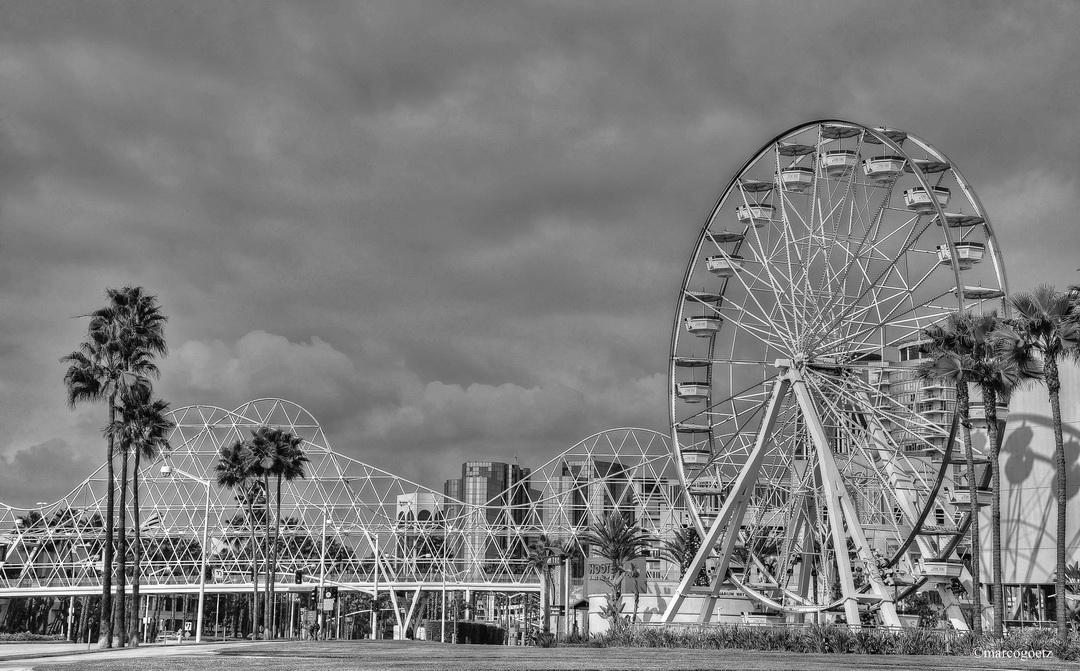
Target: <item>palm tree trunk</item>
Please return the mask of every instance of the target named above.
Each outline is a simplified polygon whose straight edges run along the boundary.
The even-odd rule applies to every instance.
[[[623,574],[622,567],[614,561],[611,566],[612,571],[612,608],[616,610],[613,614],[613,624],[617,627],[620,621],[622,605],[622,592]]]
[[[125,445],[121,444],[121,477],[118,520],[118,533],[116,595],[113,605],[113,641],[114,647],[124,647],[126,640],[126,555],[127,549],[126,532],[127,472],[129,451]]]
[[[1056,499],[1057,510],[1056,529],[1055,605],[1058,637],[1062,645],[1066,645],[1068,638],[1068,623],[1066,612],[1065,584],[1066,580],[1066,553],[1067,535],[1066,524],[1067,502],[1067,471],[1063,445],[1062,426],[1060,403],[1060,381],[1056,357],[1048,354],[1044,361],[1044,372],[1050,400],[1055,443]]]
[[[140,641],[140,626],[139,607],[142,551],[140,533],[141,519],[139,505],[139,481],[138,477],[141,458],[141,450],[135,449],[132,473],[132,504],[134,556],[132,570],[132,602],[128,620],[129,625],[128,640],[133,645],[138,645]]]
[[[992,387],[983,386],[982,390],[984,409],[984,415],[987,425],[991,456],[992,488],[992,510],[991,514],[993,589],[993,609],[994,615],[993,634],[999,640],[1003,635],[1004,605],[1003,585],[1002,581],[1001,514],[1000,470],[999,457],[1000,445],[996,411],[997,401],[996,391]]]
[[[969,497],[971,502],[970,542],[972,586],[973,630],[976,635],[982,635],[982,613],[980,575],[981,549],[979,531],[979,509],[978,505],[976,475],[971,439],[970,420],[970,401],[967,383],[961,380],[956,383],[957,408],[962,430],[962,445],[965,455]]]
[[[278,473],[277,480],[275,507],[275,519],[274,517],[275,530],[273,542],[271,548],[272,563],[275,575],[277,571],[278,543],[279,545],[281,520],[280,512],[281,508],[281,496],[282,476]],[[276,609],[270,625],[276,635]],[[271,584],[271,595],[272,601],[275,591],[275,585]]]
[[[107,455],[105,538],[102,561],[102,596],[99,620],[99,648],[111,648],[113,631],[112,622],[112,568],[114,557],[115,523],[115,483],[114,462],[115,440],[111,432],[107,439]],[[109,396],[109,427],[114,425],[116,411],[115,402],[117,393],[114,389]]]
[[[634,601],[634,605],[633,620],[636,624],[638,614],[640,594],[639,590],[635,589]]]
[[[90,596],[80,597],[80,603],[81,607],[74,642],[78,643],[86,636],[89,620],[89,616]]]
[[[269,545],[271,528],[270,521],[270,501],[269,478],[268,473],[264,473],[263,481],[264,491],[264,507],[265,517],[263,547],[263,553],[266,571],[267,581],[264,606],[265,612],[264,616],[265,638],[270,639],[272,634],[270,630],[272,618],[272,584],[275,579],[274,570],[271,566]]]
[[[542,631],[547,634],[550,630],[550,605],[548,601],[547,587],[546,568],[541,571],[541,587],[542,615],[543,619],[542,626]]]
[[[258,584],[257,586],[259,572],[258,568],[256,531],[252,500],[247,500],[248,518],[251,524],[250,531],[250,542],[252,558],[252,570],[253,586],[251,615],[253,640],[257,639],[258,633],[258,615],[259,611],[258,604]]]

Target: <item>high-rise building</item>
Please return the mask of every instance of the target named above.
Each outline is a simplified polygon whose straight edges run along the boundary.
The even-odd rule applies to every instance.
[[[515,536],[509,531],[523,522],[530,500],[528,480],[531,470],[514,464],[492,461],[469,461],[462,464],[461,478],[448,480],[444,485],[444,492],[470,506],[488,506],[482,511],[483,519],[471,520],[469,526],[477,530],[466,533],[461,555],[467,566],[477,566],[482,560],[498,557],[500,549],[506,549]],[[487,532],[493,527],[502,527],[508,531],[504,534],[492,534]]]

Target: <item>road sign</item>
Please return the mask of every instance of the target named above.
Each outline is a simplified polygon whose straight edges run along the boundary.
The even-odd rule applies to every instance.
[[[327,611],[333,611],[338,592],[338,588],[336,587],[326,587],[321,590],[322,602],[322,610]]]

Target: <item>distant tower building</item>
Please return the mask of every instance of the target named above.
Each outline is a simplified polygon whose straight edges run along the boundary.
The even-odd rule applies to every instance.
[[[470,506],[491,506],[477,513],[477,519],[468,519],[467,524],[471,530],[465,533],[462,555],[466,566],[478,566],[483,560],[497,557],[499,546],[506,548],[514,535],[510,532],[513,527],[523,522],[529,503],[528,479],[532,470],[503,462],[485,461],[469,461],[462,464],[462,475],[460,480],[456,479],[447,480],[444,486],[444,493]],[[502,527],[507,533],[489,534],[490,529]]]
[[[940,380],[918,379],[915,374],[915,367],[926,357],[920,348],[926,341],[912,341],[900,344],[898,368],[889,371],[881,370],[871,371],[870,381],[881,394],[890,396],[893,400],[906,406],[926,420],[938,426],[937,430],[923,426],[892,427],[894,440],[906,450],[920,450],[923,446],[916,443],[911,437],[912,432],[918,434],[936,448],[944,448],[947,439],[941,433],[947,431],[955,403],[955,392],[951,384]]]

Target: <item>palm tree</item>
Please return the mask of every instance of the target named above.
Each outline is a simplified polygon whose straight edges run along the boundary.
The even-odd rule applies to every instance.
[[[143,383],[160,374],[152,359],[167,354],[167,347],[164,337],[164,324],[167,319],[160,311],[156,297],[145,293],[142,287],[129,287],[118,289],[106,289],[107,305],[91,313],[86,337],[76,350],[59,360],[69,365],[64,377],[68,405],[73,409],[81,402],[107,401],[109,415],[108,427],[115,423],[116,401],[121,390],[134,383]],[[112,578],[116,516],[114,458],[115,436],[109,432],[106,443],[106,466],[107,470],[105,540],[103,553],[102,601],[100,615],[99,647],[111,647],[116,630],[113,615],[123,619],[122,607],[116,609],[112,595]],[[122,552],[117,579],[118,603],[123,604],[124,556]]]
[[[610,574],[605,580],[611,589],[605,614],[614,630],[619,626],[621,607],[623,578],[628,572],[628,566],[634,560],[643,557],[650,546],[649,536],[636,525],[629,525],[619,511],[611,511],[604,520],[597,520],[590,525],[583,538],[597,554],[610,562]]]
[[[957,386],[957,412],[962,414],[968,391],[967,383],[976,384],[981,392],[990,448],[990,462],[992,485],[991,519],[994,620],[994,636],[1000,638],[1003,633],[1004,607],[1001,556],[999,433],[997,410],[999,403],[1007,404],[1012,393],[1025,383],[1041,377],[1041,366],[1032,358],[1030,348],[1020,346],[1016,334],[1001,330],[1004,324],[995,311],[984,315],[951,315],[942,328],[932,327],[925,330],[929,342],[925,347],[932,357],[917,371],[920,376],[941,379],[952,379]],[[974,469],[968,427],[964,426],[967,451],[968,483],[973,509],[977,502],[974,492]],[[973,535],[973,569],[977,564],[977,535]],[[972,514],[973,534],[978,532],[977,512]],[[977,579],[973,574],[973,589],[979,590]]]
[[[929,355],[916,369],[916,378],[951,381],[954,385],[956,400],[955,410],[961,429],[961,443],[966,463],[967,484],[971,507],[970,533],[973,619],[973,629],[976,634],[982,634],[982,596],[980,586],[980,539],[976,474],[971,443],[970,405],[969,384],[975,382],[976,351],[981,341],[975,337],[974,318],[967,314],[950,314],[944,325],[934,325],[924,330],[923,335],[929,340],[923,347],[923,352]]]
[[[672,538],[663,540],[660,552],[662,556],[671,562],[679,566],[679,575],[680,579],[684,576],[700,547],[700,538],[695,528],[691,527],[685,527],[675,531]],[[694,582],[695,586],[705,586],[709,585],[707,571],[702,566]]]
[[[1014,336],[995,329],[987,334],[986,338],[988,346],[983,364],[980,368],[979,385],[981,389],[989,442],[991,449],[992,497],[991,514],[992,536],[992,557],[994,584],[994,636],[999,639],[1003,636],[1004,602],[1001,533],[1001,484],[999,455],[1001,443],[997,412],[999,402],[1007,406],[1012,393],[1027,383],[1042,378],[1042,368],[1032,356],[1029,348],[1017,346],[1018,342]],[[1002,325],[994,313],[988,317],[996,327]]]
[[[118,410],[120,416],[109,430],[114,433],[124,456],[130,453],[134,458],[132,473],[132,490],[133,538],[134,552],[132,572],[132,599],[128,621],[128,640],[134,644],[138,644],[139,622],[138,612],[142,554],[138,475],[142,458],[153,459],[161,452],[169,448],[168,435],[175,425],[167,416],[169,404],[161,399],[153,400],[149,385],[134,385],[125,389],[122,396],[122,405]]]
[[[233,490],[236,494],[236,498],[244,506],[250,527],[250,544],[253,586],[251,616],[253,637],[258,635],[258,578],[259,572],[256,551],[256,522],[254,514],[254,506],[258,498],[261,484],[251,468],[250,450],[245,441],[238,440],[231,445],[221,449],[215,468],[215,480],[218,485]]]
[[[528,567],[536,571],[541,581],[541,587],[543,618],[542,629],[545,634],[550,633],[550,612],[551,600],[549,596],[549,590],[551,583],[551,572],[550,559],[555,551],[561,552],[561,547],[559,543],[550,539],[546,534],[542,534],[536,539],[528,544],[526,558]]]
[[[263,490],[266,494],[264,498],[266,525],[264,529],[263,554],[267,579],[266,594],[264,604],[265,613],[264,620],[267,638],[272,636],[274,598],[273,600],[276,567],[271,560],[270,495],[270,476],[277,477],[278,511],[280,515],[280,494],[281,482],[288,475],[290,480],[303,475],[303,465],[307,460],[300,451],[302,440],[290,433],[279,428],[260,426],[252,431],[252,436],[247,443],[247,465],[254,477],[261,478]],[[274,533],[276,545],[277,527]],[[302,460],[297,461],[298,455]]]
[[[290,483],[297,479],[306,477],[305,466],[309,461],[302,448],[303,440],[289,432],[277,429],[274,435],[274,465],[271,471],[276,478],[275,519],[274,540],[271,547],[271,561],[273,569],[273,575],[276,575],[278,546],[280,541],[281,519],[281,494],[283,481]],[[270,580],[270,601],[273,602],[274,592],[274,582]],[[275,623],[272,618],[270,628],[273,632]]]
[[[1058,362],[1068,357],[1075,361],[1080,355],[1080,326],[1077,321],[1080,312],[1069,294],[1058,293],[1050,284],[1043,284],[1030,291],[1013,296],[1011,302],[1016,314],[1010,324],[1015,328],[1018,337],[1040,352],[1044,371],[1044,380],[1049,394],[1055,443],[1055,458],[1057,513],[1056,540],[1057,544],[1055,589],[1056,617],[1059,640],[1064,644],[1068,635],[1068,621],[1066,615],[1066,514],[1067,498],[1066,481],[1067,471],[1063,445]]]
[[[247,458],[246,466],[251,474],[259,481],[264,494],[263,499],[264,508],[263,559],[267,580],[263,604],[264,611],[262,618],[265,627],[264,636],[270,638],[270,623],[272,607],[270,596],[271,585],[276,577],[271,572],[269,546],[271,533],[270,528],[270,496],[269,479],[276,463],[276,441],[271,428],[265,425],[252,430],[252,435],[246,444],[247,450],[246,454]]]

